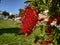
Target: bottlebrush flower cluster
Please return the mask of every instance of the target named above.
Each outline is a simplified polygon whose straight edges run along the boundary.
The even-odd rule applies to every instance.
[[[25,36],[27,36],[32,32],[35,25],[37,24],[38,18],[36,9],[31,8],[33,7],[27,6],[22,13],[22,15],[21,22],[22,20],[21,32],[25,34]]]
[[[51,17],[50,16],[47,22],[47,25],[56,26],[54,27],[60,26],[60,16],[55,17],[57,18]]]

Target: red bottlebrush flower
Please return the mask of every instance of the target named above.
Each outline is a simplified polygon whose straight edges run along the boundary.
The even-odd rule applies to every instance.
[[[47,24],[47,25],[51,25],[49,24],[51,23],[55,20],[54,19],[53,17],[49,17]]]
[[[50,37],[46,39],[41,42],[40,45],[49,45],[47,44],[52,43],[53,39],[54,38]]]
[[[22,22],[23,22],[21,27],[21,32],[25,34],[25,36],[27,36],[31,34],[32,31],[34,31],[32,30],[36,24],[38,20],[38,16],[36,15],[38,13],[32,8],[30,7],[25,8],[22,18],[21,19],[23,18]],[[25,17],[24,16],[25,16]],[[24,17],[24,18],[23,17]]]
[[[53,29],[49,29],[45,31],[47,34],[51,34],[52,30]]]
[[[60,21],[60,16],[57,16],[57,20]]]
[[[59,25],[60,23],[60,16],[57,16],[57,25]]]
[[[53,39],[54,38],[50,37],[45,40],[47,43],[52,43]]]
[[[40,45],[48,45],[47,42],[41,42]]]

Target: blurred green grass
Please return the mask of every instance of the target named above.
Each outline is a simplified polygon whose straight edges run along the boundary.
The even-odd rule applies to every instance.
[[[19,23],[19,25],[15,24],[15,21],[10,20],[12,21],[8,20],[0,20],[0,34],[7,33],[18,33],[18,32],[20,25]]]
[[[39,26],[35,27],[34,31],[33,32],[30,36],[26,37],[22,34],[20,35],[18,35],[18,31],[20,27],[20,23],[19,25],[14,24],[15,22],[16,21],[4,20],[0,20],[0,45],[41,45],[38,43],[35,44],[34,41],[36,36],[37,36],[41,37],[40,33],[42,33],[40,30]],[[40,41],[41,41],[41,40],[40,39]]]
[[[12,28],[19,27],[19,25],[13,24],[16,22],[12,20],[0,20],[0,29],[3,28]]]

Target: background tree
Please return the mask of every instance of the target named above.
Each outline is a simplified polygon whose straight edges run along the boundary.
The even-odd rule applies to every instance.
[[[5,16],[9,16],[9,13],[5,11],[4,11],[1,13]]]
[[[19,11],[19,16],[23,15],[22,14],[23,9],[20,8]]]
[[[12,19],[15,18],[15,15],[10,15],[8,18]]]

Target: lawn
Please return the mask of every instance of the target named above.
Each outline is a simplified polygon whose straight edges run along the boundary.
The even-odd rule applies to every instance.
[[[20,35],[18,35],[18,31],[20,27],[20,25],[13,24],[16,22],[14,21],[4,20],[0,20],[0,45],[41,45],[38,43],[35,44],[34,41],[36,36],[41,36],[39,35],[40,33],[40,28],[38,27],[36,27],[34,31],[30,36],[26,37],[22,34]],[[40,39],[39,41],[41,41]]]

